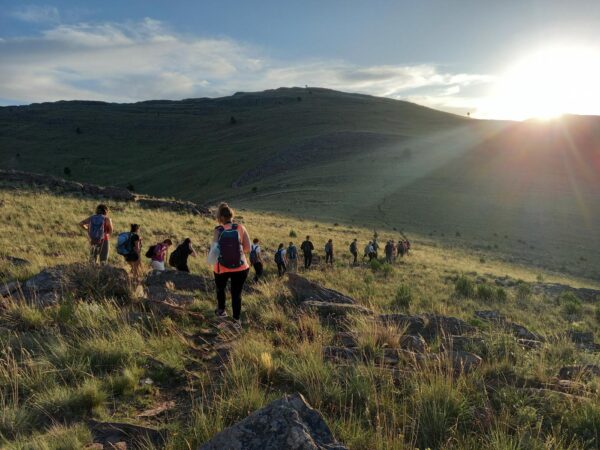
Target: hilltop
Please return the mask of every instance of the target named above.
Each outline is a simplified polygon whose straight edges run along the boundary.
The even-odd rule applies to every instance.
[[[240,93],[227,97],[117,104],[75,101],[0,108],[0,167],[69,177],[74,180],[121,186],[155,195],[177,197],[208,205],[226,197],[252,209],[310,219],[325,220],[377,228],[383,226],[417,232],[461,248],[492,250],[508,261],[599,279],[600,235],[594,230],[600,221],[600,169],[596,166],[600,144],[600,118],[569,116],[550,122],[509,122],[472,120],[406,102],[319,88],[282,88],[263,92]]]
[[[367,228],[241,209],[238,217],[253,236],[261,237],[267,254],[266,283],[249,286],[244,296],[242,333],[213,318],[214,293],[204,255],[191,261],[192,276],[148,276],[141,291],[123,282],[123,261],[113,253],[108,267],[99,273],[86,264],[86,239],[76,225],[99,201],[93,194],[36,187],[0,181],[0,249],[0,280],[4,297],[0,302],[0,402],[0,441],[3,448],[81,449],[92,443],[127,442],[131,447],[181,449],[196,448],[214,438],[212,449],[246,436],[226,429],[245,419],[245,431],[264,432],[266,426],[250,414],[269,404],[260,414],[267,427],[301,424],[317,434],[316,440],[341,449],[430,448],[443,449],[552,448],[593,449],[600,443],[600,403],[598,395],[600,312],[596,303],[600,287],[592,282],[497,260],[493,250],[484,254],[445,246],[428,237],[411,234],[412,254],[391,265],[378,261],[352,268],[345,250],[355,236],[362,244],[373,235]],[[104,200],[110,207],[117,232],[139,222],[145,247],[168,236],[177,241],[189,236],[205,252],[215,222],[190,210],[148,209],[135,200]],[[333,270],[320,265],[298,277],[278,279],[271,256],[278,243],[293,240],[310,232],[319,254],[328,237],[337,245],[337,260]],[[380,240],[398,237],[392,228],[379,229]],[[272,433],[254,436],[254,443],[278,438]]]

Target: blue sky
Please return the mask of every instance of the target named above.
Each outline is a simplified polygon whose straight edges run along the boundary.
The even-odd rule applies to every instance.
[[[409,100],[442,109],[461,113],[482,111],[506,71],[530,53],[550,44],[594,48],[600,40],[600,1],[488,1],[482,0],[340,1],[180,1],[60,1],[38,2],[0,0],[0,104],[17,104],[64,99],[93,99],[123,102],[159,98],[180,98],[227,95],[237,91],[306,84]],[[495,115],[492,107],[487,115]]]

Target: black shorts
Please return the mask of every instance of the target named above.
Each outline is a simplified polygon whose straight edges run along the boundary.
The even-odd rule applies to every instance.
[[[137,253],[133,252],[132,253],[125,255],[125,261],[130,262],[135,262],[139,261],[140,257],[141,256]]]

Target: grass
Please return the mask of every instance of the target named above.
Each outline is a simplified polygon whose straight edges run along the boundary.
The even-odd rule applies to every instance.
[[[156,316],[133,297],[123,302],[117,292],[88,276],[89,286],[43,310],[19,301],[7,302],[0,312],[0,445],[4,448],[81,448],[92,441],[87,418],[166,426],[170,431],[166,449],[194,448],[224,428],[285,393],[301,392],[323,415],[337,438],[353,449],[425,448],[456,449],[487,448],[594,448],[600,445],[598,430],[600,403],[597,379],[583,380],[576,398],[535,388],[550,384],[562,365],[600,363],[597,354],[578,349],[565,335],[572,328],[600,333],[595,304],[568,297],[548,298],[531,289],[542,274],[544,282],[597,287],[592,281],[506,262],[486,253],[485,272],[481,272],[480,253],[446,247],[435,241],[419,237],[413,240],[412,254],[392,264],[351,266],[351,256],[339,251],[335,269],[317,268],[306,275],[312,280],[345,293],[378,313],[437,313],[459,317],[477,325],[482,341],[466,348],[484,358],[481,368],[469,374],[456,375],[439,363],[399,373],[377,364],[384,349],[398,347],[403,330],[379,325],[363,318],[351,318],[345,326],[356,333],[361,360],[346,366],[323,360],[323,347],[331,345],[336,330],[313,315],[300,311],[272,264],[267,263],[265,283],[244,297],[243,315],[245,326],[243,338],[232,343],[228,362],[218,376],[185,338],[205,325],[181,318]],[[2,281],[26,278],[48,266],[86,260],[86,241],[75,225],[94,208],[96,201],[41,192],[1,189],[0,196],[6,214],[0,215],[0,245],[9,255],[26,257],[32,264],[22,267],[1,264]],[[251,236],[260,237],[265,250],[272,254],[279,242],[289,242],[291,229],[301,237],[310,232],[318,254],[328,237],[344,250],[355,236],[362,244],[372,236],[372,230],[240,210]],[[179,240],[191,236],[200,251],[206,250],[214,224],[209,219],[155,210],[143,210],[134,205],[115,202],[111,204],[116,230],[124,230],[129,222],[140,222],[145,246],[169,236]],[[547,338],[539,349],[524,350],[511,334],[473,317],[477,309],[493,309]],[[158,403],[176,399],[176,410],[161,418],[144,420],[136,415]],[[198,293],[193,308],[207,314],[215,307],[212,294]],[[189,260],[193,273],[211,274],[202,257]],[[504,288],[494,286],[494,279],[507,275],[524,283]],[[394,230],[379,230],[380,239],[395,238]],[[43,232],[36,231],[41,220],[54,225]],[[113,252],[110,263],[125,266]],[[28,240],[10,239],[18,233],[30,236]]]

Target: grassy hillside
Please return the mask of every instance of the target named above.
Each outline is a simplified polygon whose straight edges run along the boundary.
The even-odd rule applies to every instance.
[[[64,102],[0,108],[0,167],[63,175],[66,167],[71,179],[124,186],[131,185],[140,192],[190,199],[201,203],[230,198],[249,208],[295,216],[371,227],[388,226],[428,235],[458,246],[489,249],[513,262],[536,265],[561,272],[600,279],[600,236],[596,231],[600,218],[598,150],[600,146],[600,119],[593,117],[566,117],[558,121],[518,123],[470,120],[405,102],[315,88],[286,88],[256,93],[239,93],[230,97],[176,101],[151,101],[132,104],[111,104],[96,102]]]
[[[239,212],[252,237],[259,236],[270,253],[279,242],[289,242],[292,231],[300,237],[310,232],[320,254],[325,240],[331,237],[339,250],[335,269],[316,268],[305,275],[314,281],[347,294],[376,313],[438,313],[462,318],[477,329],[469,349],[484,358],[479,369],[456,375],[442,365],[412,367],[408,362],[392,370],[379,361],[384,350],[397,347],[402,331],[352,316],[345,327],[358,334],[358,344],[365,360],[342,364],[324,359],[324,348],[334,342],[336,327],[299,308],[283,281],[277,278],[272,264],[268,264],[266,282],[244,297],[244,327],[241,337],[232,336],[225,365],[216,368],[209,349],[195,341],[205,329],[224,333],[210,317],[214,307],[213,292],[197,292],[189,310],[206,314],[207,321],[164,315],[148,310],[140,299],[118,304],[99,286],[83,299],[67,293],[57,305],[42,310],[21,302],[4,302],[0,312],[0,438],[3,448],[79,449],[91,442],[90,419],[135,423],[168,429],[169,434],[164,447],[175,449],[194,448],[222,429],[284,393],[302,392],[313,406],[322,412],[337,438],[351,449],[428,448],[458,449],[539,448],[597,448],[600,444],[600,401],[597,378],[577,377],[573,382],[558,384],[556,375],[562,366],[589,363],[599,364],[598,353],[580,348],[566,336],[567,330],[600,332],[597,304],[568,295],[557,297],[537,288],[554,282],[598,288],[592,281],[561,276],[495,259],[494,252],[474,252],[443,246],[424,236],[412,236],[413,254],[394,265],[376,264],[351,268],[345,250],[354,236],[362,243],[371,237],[372,230],[248,210]],[[86,240],[75,224],[95,207],[94,200],[3,186],[0,190],[0,246],[2,254],[29,259],[31,264],[18,267],[0,258],[1,279],[26,278],[49,266],[86,260]],[[178,240],[191,236],[201,249],[207,246],[213,223],[209,218],[139,208],[136,204],[111,202],[116,230],[124,230],[131,221],[141,223],[145,246],[168,235]],[[473,316],[476,309],[496,310],[545,338],[538,348],[526,349],[508,332]],[[160,415],[141,418],[140,414],[172,400],[175,406]],[[523,281],[511,287],[496,287],[495,280],[505,276]],[[202,256],[191,264],[192,272],[210,274]],[[398,238],[392,229],[379,227],[380,239]],[[428,342],[427,354],[435,352],[442,346],[442,338]],[[110,263],[123,265],[114,254]]]

